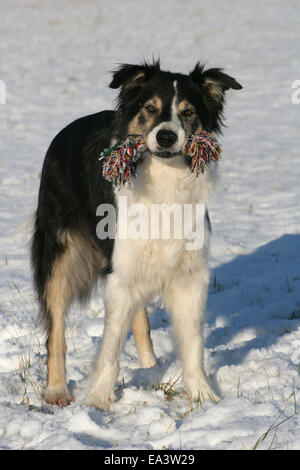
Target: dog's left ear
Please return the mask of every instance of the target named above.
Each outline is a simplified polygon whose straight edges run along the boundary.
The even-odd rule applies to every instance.
[[[113,79],[108,87],[115,89],[119,88],[121,86],[128,88],[140,87],[144,85],[145,81],[146,81],[155,73],[160,70],[159,60],[150,65],[146,63],[142,65],[122,64],[118,69],[113,72]]]
[[[242,86],[232,77],[226,74],[219,68],[212,68],[205,71],[203,66],[199,63],[197,63],[193,71],[189,75],[192,81],[205,89],[214,100],[218,102],[223,100],[225,91],[231,88],[237,90],[242,89]]]

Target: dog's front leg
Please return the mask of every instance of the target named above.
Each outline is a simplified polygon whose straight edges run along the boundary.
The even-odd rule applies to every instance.
[[[116,275],[113,273],[108,277],[105,289],[105,321],[103,338],[99,357],[97,361],[95,370],[92,377],[92,385],[86,403],[99,409],[103,410],[107,410],[110,404],[115,400],[114,387],[116,381],[119,373],[119,363],[121,350],[130,326],[131,321],[136,309],[130,289],[126,286],[121,285]]]
[[[180,353],[183,364],[183,377],[184,381],[192,400],[201,400],[210,399],[216,402],[219,398],[212,390],[209,384],[204,371],[203,357],[204,351],[202,332],[202,322],[206,304],[208,284],[208,272],[203,270],[171,281],[168,286],[164,295],[166,307],[172,317],[174,330],[179,346]]]

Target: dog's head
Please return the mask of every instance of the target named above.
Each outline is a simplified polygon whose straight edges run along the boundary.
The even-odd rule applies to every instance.
[[[129,134],[135,134],[142,135],[150,151],[161,158],[169,158],[181,152],[185,145],[188,135],[203,130],[217,133],[221,131],[224,100],[225,91],[229,89],[241,89],[242,87],[235,79],[227,75],[219,68],[205,70],[203,65],[197,63],[193,71],[188,75],[161,71],[159,61],[152,64],[136,65],[123,64],[114,73],[110,88],[120,88],[118,99],[118,127],[119,137],[123,138]]]

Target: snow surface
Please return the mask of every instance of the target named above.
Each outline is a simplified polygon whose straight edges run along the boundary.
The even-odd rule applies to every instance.
[[[11,0],[0,4],[0,78],[7,86],[6,104],[0,104],[0,221],[0,448],[8,449],[300,449],[300,163],[299,105],[292,104],[292,81],[299,79],[300,33],[299,0],[246,1],[152,0],[145,2],[134,0],[67,0]],[[242,91],[228,93],[227,118],[223,139],[222,177],[210,212],[213,226],[211,257],[212,274],[205,325],[206,369],[224,398],[220,403],[190,404],[184,390],[168,317],[161,307],[151,316],[152,334],[159,365],[148,370],[140,368],[132,334],[128,338],[122,355],[117,395],[119,399],[109,413],[103,413],[82,404],[88,388],[88,377],[101,340],[104,313],[100,290],[87,308],[73,307],[68,318],[67,338],[68,346],[67,362],[68,382],[76,401],[64,410],[43,403],[40,393],[46,381],[46,353],[42,335],[36,328],[37,306],[32,288],[28,252],[31,216],[36,206],[41,166],[48,144],[59,130],[77,117],[111,107],[116,94],[107,87],[110,77],[109,72],[119,62],[137,63],[145,59],[150,59],[160,55],[163,68],[181,72],[189,72],[200,58],[210,66],[222,66],[245,86]]]

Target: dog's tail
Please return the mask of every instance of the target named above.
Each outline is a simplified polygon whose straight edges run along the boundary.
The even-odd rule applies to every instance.
[[[40,307],[40,311],[38,321],[39,326],[43,326],[48,335],[51,329],[51,316],[48,308],[47,307],[46,284],[51,274],[53,264],[58,254],[58,247],[56,243],[55,245],[48,234],[44,231],[40,225],[40,221],[38,216],[38,212],[36,212],[35,216],[33,233],[31,245],[31,261],[33,277],[33,283]]]

